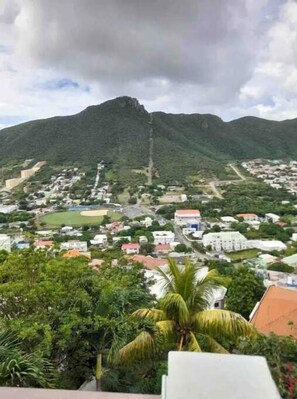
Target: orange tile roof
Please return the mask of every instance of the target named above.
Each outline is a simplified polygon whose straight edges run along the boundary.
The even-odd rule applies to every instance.
[[[68,250],[68,251],[64,253],[63,257],[66,258],[73,258],[81,256],[81,254],[78,250],[74,249],[70,250]]]
[[[276,335],[285,336],[289,336],[291,335],[297,338],[297,291],[285,288],[274,286],[270,286],[264,294],[256,311],[250,321],[256,328],[259,332],[267,335],[273,331]]]
[[[135,255],[128,258],[136,262],[142,263],[145,268],[151,270],[152,270],[158,267],[167,265],[168,263],[168,261],[166,259],[154,258],[150,256],[140,255]]]
[[[200,215],[200,211],[199,210],[187,209],[182,209],[180,210],[176,210],[176,214],[179,215],[187,216],[185,215],[189,214],[196,214],[198,216]]]

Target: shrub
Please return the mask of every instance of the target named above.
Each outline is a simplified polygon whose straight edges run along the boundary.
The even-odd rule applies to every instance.
[[[293,267],[281,262],[278,262],[273,264],[268,267],[268,270],[275,271],[283,272],[287,273],[291,273],[294,272],[294,267]]]

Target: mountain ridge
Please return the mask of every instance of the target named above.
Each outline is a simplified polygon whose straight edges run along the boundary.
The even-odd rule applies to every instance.
[[[219,165],[234,160],[241,160],[261,157],[266,158],[288,158],[297,157],[297,119],[281,121],[274,121],[248,116],[226,122],[216,115],[208,114],[170,114],[160,111],[149,113],[137,99],[126,96],[121,96],[98,105],[91,105],[77,114],[66,116],[59,116],[27,122],[1,130],[0,163],[31,158],[43,159],[53,163],[61,163],[74,162],[86,164],[102,159],[112,162],[116,167],[124,170],[142,168],[148,166],[150,128],[153,129],[154,150],[153,155],[155,168],[162,179],[183,179],[190,174],[194,175],[201,170],[215,171],[219,169]]]

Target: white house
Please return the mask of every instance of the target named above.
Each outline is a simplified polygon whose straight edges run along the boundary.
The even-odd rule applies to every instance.
[[[267,251],[267,252],[275,250],[278,251],[284,250],[288,247],[281,241],[277,240],[248,240],[247,243],[247,247],[250,248],[255,248],[263,251]]]
[[[174,220],[175,224],[180,226],[197,225],[199,226],[201,222],[201,217],[200,212],[199,210],[187,209],[183,209],[179,210],[176,210]]]
[[[4,250],[8,252],[11,252],[11,239],[8,235],[4,234],[0,234],[0,250]]]
[[[87,242],[85,241],[74,240],[70,240],[70,241],[62,243],[61,242],[60,249],[63,250],[76,250],[80,252],[87,252]]]
[[[280,220],[280,216],[276,214],[272,213],[266,213],[265,216],[265,220],[268,222],[276,223],[277,222]]]
[[[4,205],[0,204],[0,213],[7,214],[11,213],[17,210],[18,209],[17,205]]]
[[[95,236],[93,240],[90,241],[92,245],[97,245],[103,247],[107,246],[108,243],[107,236],[106,234],[99,234]]]
[[[140,235],[139,240],[140,245],[145,244],[149,243],[148,242],[148,240],[146,236],[141,236]]]
[[[134,254],[138,254],[140,249],[140,245],[137,243],[127,243],[129,244],[124,244],[121,246],[121,250],[125,252],[127,255]]]
[[[231,231],[229,232],[225,232],[212,233],[204,234],[202,238],[202,242],[205,247],[210,246],[213,251],[237,251],[242,250],[247,248],[247,239],[240,233],[236,231]]]
[[[174,232],[168,231],[154,231],[156,232],[152,232],[152,233],[154,237],[154,245],[163,244],[169,244],[175,241],[175,236]]]
[[[149,217],[146,217],[141,223],[147,228],[151,226],[153,221],[153,219]]]

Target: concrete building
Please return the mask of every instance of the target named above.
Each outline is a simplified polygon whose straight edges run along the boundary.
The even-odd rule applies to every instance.
[[[152,232],[152,233],[154,237],[154,245],[163,244],[168,244],[173,243],[175,239],[175,235],[174,232],[168,231],[154,231],[156,232]]]
[[[225,231],[227,232],[209,233],[203,235],[202,240],[203,245],[206,247],[210,246],[213,251],[227,251],[229,252],[242,250],[247,248],[247,239],[240,233],[236,231],[229,231],[231,232]]]
[[[60,249],[63,250],[67,250],[65,251],[72,250],[76,250],[80,252],[87,252],[87,242],[85,241],[74,240],[70,240],[70,241],[62,243],[61,242]]]
[[[265,221],[275,223],[279,221],[280,220],[280,216],[276,214],[272,213],[266,213],[265,216]]]
[[[0,234],[0,250],[4,250],[8,252],[11,252],[11,239],[8,235],[4,234]]]
[[[140,246],[138,243],[129,243],[127,244],[123,244],[120,249],[128,255],[133,254],[139,254]]]
[[[293,255],[286,257],[282,259],[282,262],[290,266],[295,267],[297,266],[297,254],[293,254]]]
[[[281,251],[286,249],[288,247],[282,241],[276,240],[248,240],[247,243],[247,248],[255,248],[263,251],[267,251],[267,252],[275,250],[276,251]]]
[[[90,241],[91,245],[97,245],[101,247],[106,247],[108,245],[108,241],[107,236],[106,234],[99,234],[95,236],[94,239]]]
[[[180,210],[176,210],[174,220],[175,224],[179,226],[188,226],[197,225],[199,226],[201,222],[201,217],[200,212],[199,210],[187,209],[182,209]]]
[[[16,205],[0,205],[0,213],[7,214],[9,214],[17,210],[18,208],[18,206]]]
[[[140,245],[145,244],[149,243],[148,242],[148,240],[146,236],[141,236],[140,235],[139,240]]]

